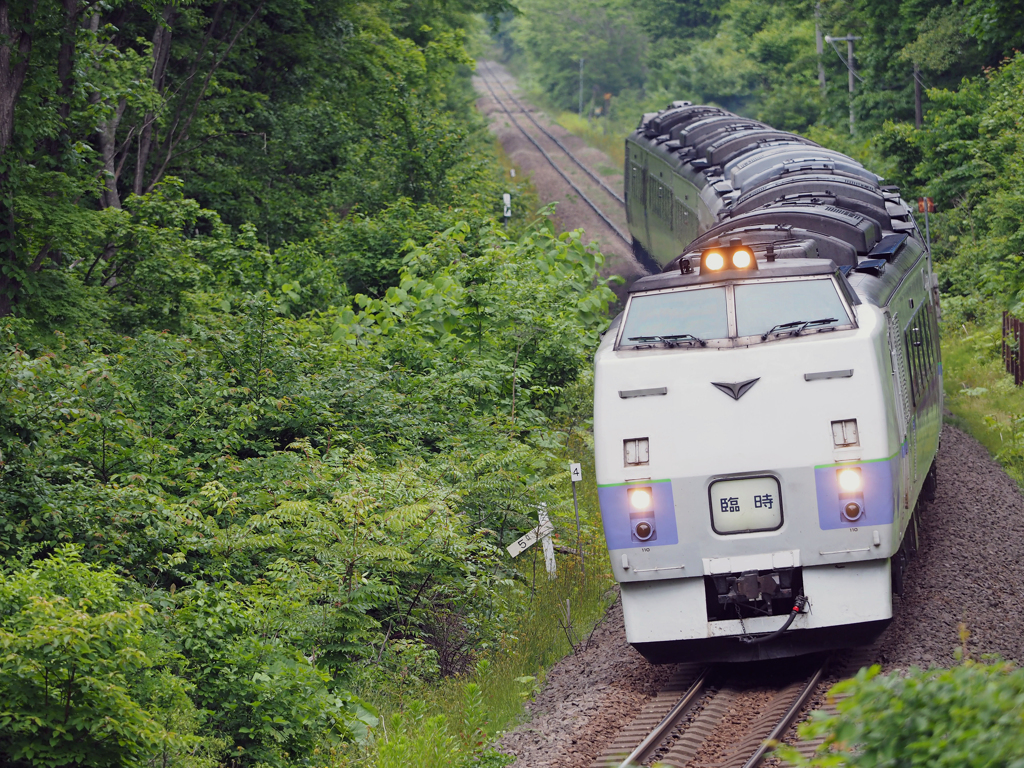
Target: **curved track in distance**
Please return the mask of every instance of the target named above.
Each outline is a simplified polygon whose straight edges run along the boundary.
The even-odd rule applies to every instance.
[[[581,199],[587,204],[621,241],[632,249],[632,238],[618,226],[592,198],[567,173],[541,144],[536,137],[526,130],[517,118],[507,102],[500,97],[492,85],[492,81],[504,90],[516,111],[527,116],[530,120],[541,132],[541,138],[549,140],[576,165],[580,167],[590,178],[598,182],[601,191],[615,201],[614,204],[624,207],[622,198],[618,195],[561,142],[539,124],[518,100],[513,97],[494,74],[486,63],[481,62],[477,72],[494,101],[505,114],[520,133],[525,137]]]
[[[626,200],[609,186],[596,174],[587,167],[575,154],[533,117],[529,110],[512,94],[500,79],[494,76],[489,63],[484,65],[487,69],[488,73],[514,104],[530,121],[540,131],[567,155],[574,163],[611,196],[624,206]]]

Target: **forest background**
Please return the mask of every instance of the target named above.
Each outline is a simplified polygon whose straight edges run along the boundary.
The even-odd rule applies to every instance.
[[[614,297],[600,273],[602,257],[534,212],[528,187],[512,184],[473,104],[469,75],[491,20],[494,43],[554,106],[572,107],[578,97],[578,54],[583,51],[589,113],[611,92],[612,115],[576,128],[614,137],[629,129],[642,110],[678,98],[713,101],[846,150],[940,207],[932,229],[946,297],[947,328],[962,325],[970,354],[998,347],[986,325],[1000,308],[1020,309],[1023,236],[1021,7],[1014,3],[821,3],[825,34],[858,34],[857,134],[847,133],[846,67],[825,49],[826,93],[820,92],[812,4],[646,0],[638,2],[457,0],[451,2],[2,0],[0,4],[0,536],[0,753],[7,765],[467,765],[505,762],[484,746],[539,683],[546,663],[567,648],[555,606],[570,597],[579,626],[598,617],[608,581],[598,569],[547,586],[510,562],[502,547],[531,527],[543,502],[565,531],[571,514],[565,461],[588,460],[589,360]],[[924,127],[913,126],[913,65],[926,85]],[[600,541],[591,490],[584,488],[584,540]],[[497,222],[505,190],[517,201],[508,227]]]

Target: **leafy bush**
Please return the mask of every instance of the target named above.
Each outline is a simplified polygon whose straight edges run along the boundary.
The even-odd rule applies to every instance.
[[[819,755],[811,759],[803,759],[793,747],[779,747],[778,754],[795,766],[848,766],[852,768],[886,765],[895,768],[915,766],[1018,766],[1024,764],[1024,671],[1004,662],[981,664],[969,662],[951,669],[911,669],[905,673],[879,674],[878,666],[862,670],[853,678],[835,685],[829,695],[837,699],[838,716],[823,716],[821,712],[799,728],[801,739],[826,738]]]
[[[895,157],[900,171],[899,178],[909,193],[933,196],[941,212],[931,217],[931,234],[943,292],[958,299],[950,305],[962,320],[987,321],[992,310],[1001,307],[1024,313],[1024,282],[1020,268],[1024,254],[1024,194],[1024,133],[1018,119],[1024,107],[1024,54],[1018,53],[979,77],[964,81],[958,90],[929,90],[933,105],[929,111],[927,131],[913,131],[909,126],[888,124],[878,140],[883,151]]]
[[[455,224],[405,255],[398,283],[376,298],[359,294],[349,305],[298,316],[268,293],[191,294],[190,335],[142,330],[134,337],[107,335],[95,342],[58,336],[50,349],[28,351],[19,344],[25,322],[9,327],[0,377],[0,502],[5,512],[0,539],[8,554],[26,558],[72,542],[86,561],[117,570],[155,610],[154,621],[137,631],[173,652],[166,664],[197,716],[192,726],[216,755],[249,764],[280,765],[333,743],[364,739],[373,714],[343,689],[369,667],[409,671],[425,684],[462,672],[511,638],[520,609],[511,583],[520,576],[502,558],[502,547],[536,522],[536,506],[543,501],[556,509],[564,413],[576,412],[588,363],[612,293],[597,275],[602,257],[583,246],[578,233],[557,235],[546,219],[514,241],[493,222]],[[214,262],[210,236],[188,245],[190,257]]]
[[[163,655],[146,637],[144,631],[153,611],[148,605],[126,600],[121,592],[123,581],[112,573],[84,564],[75,550],[66,546],[50,557],[0,578],[0,752],[14,764],[36,766],[83,765],[88,766],[143,765],[160,752],[181,755],[203,745],[193,734],[172,731],[138,698],[148,676],[156,675],[162,688],[160,705],[164,718],[179,713],[176,725],[198,720],[182,680],[155,670]]]

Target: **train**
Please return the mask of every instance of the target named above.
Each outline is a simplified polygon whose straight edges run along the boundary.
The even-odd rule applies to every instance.
[[[902,594],[909,560],[918,549],[921,500],[934,498],[943,402],[938,289],[927,245],[900,191],[853,159],[809,140],[713,106],[674,102],[662,111],[646,114],[625,143],[625,196],[630,232],[638,259],[659,269],[629,285],[625,306],[606,331],[595,356],[594,411],[595,462],[601,513],[612,572],[619,584],[627,641],[651,662],[765,660],[871,643],[893,619],[894,594]]]

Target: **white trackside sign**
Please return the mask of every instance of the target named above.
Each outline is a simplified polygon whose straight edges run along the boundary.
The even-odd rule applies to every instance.
[[[572,482],[580,482],[582,479],[582,471],[581,464],[577,463],[570,463],[570,473]]]
[[[553,524],[548,520],[525,534],[506,548],[512,557],[516,557],[542,538],[550,535],[553,531]]]

